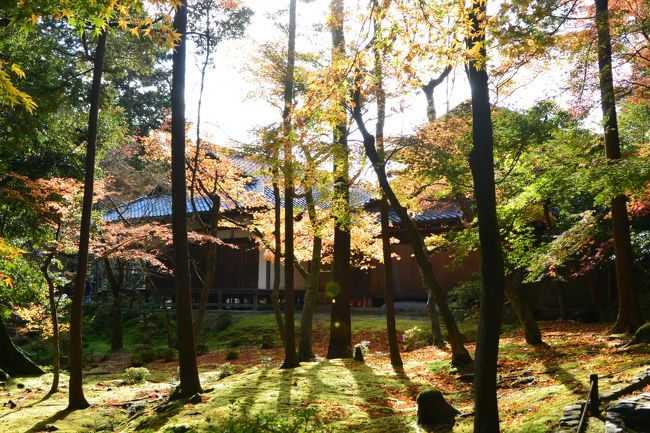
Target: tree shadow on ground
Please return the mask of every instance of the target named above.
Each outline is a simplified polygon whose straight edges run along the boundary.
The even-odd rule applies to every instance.
[[[364,428],[370,431],[390,431],[394,432],[411,431],[416,422],[412,415],[406,415],[393,408],[390,402],[392,398],[388,391],[389,387],[404,387],[409,398],[413,398],[412,391],[416,386],[403,370],[395,369],[396,378],[376,374],[374,370],[364,362],[345,360],[345,366],[350,372],[357,386],[357,394],[363,401],[362,408],[366,413],[368,419]]]
[[[45,431],[49,431],[47,426],[64,419],[70,414],[74,412],[74,411],[66,408],[59,411],[54,414],[46,419],[38,422],[33,426],[29,429],[24,432],[27,433],[35,433]]]
[[[575,394],[582,395],[586,395],[588,391],[587,387],[577,379],[575,375],[561,365],[560,360],[567,355],[560,353],[553,347],[546,343],[542,343],[531,347],[533,347],[540,360],[546,369],[546,373],[556,378],[570,391]]]
[[[187,402],[185,398],[184,400],[176,400],[163,403],[155,407],[150,415],[139,421],[134,427],[134,431],[145,430],[150,430],[157,431],[162,427],[173,417],[179,413]]]
[[[277,398],[276,405],[276,409],[279,411],[286,410],[291,408],[291,390],[295,383],[294,380],[294,369],[284,369],[281,373],[279,393]]]
[[[0,415],[0,419],[4,418],[8,416],[16,413],[20,411],[37,405],[46,401],[51,398],[54,394],[50,393],[46,393],[41,399],[37,400],[25,405],[19,406],[17,406],[15,411],[10,411],[2,415]]]

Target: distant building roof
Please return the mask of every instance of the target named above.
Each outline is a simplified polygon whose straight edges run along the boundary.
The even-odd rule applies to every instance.
[[[113,209],[108,210],[103,219],[109,222],[117,221],[123,218],[130,221],[146,219],[167,218],[172,215],[172,202],[170,193],[160,193],[141,197],[118,206],[117,210]],[[455,205],[448,201],[443,200],[429,203],[424,211],[413,216],[416,223],[423,224],[432,223],[439,224],[447,222],[456,224],[462,220],[463,214]],[[271,206],[275,202],[272,187],[263,181],[263,166],[255,161],[237,157],[231,159],[243,172],[251,175],[251,182],[246,186],[249,191],[258,193],[266,199]],[[350,203],[353,208],[359,208],[364,207],[373,210],[378,201],[359,188],[350,188]],[[208,212],[212,207],[212,202],[208,197],[196,196],[193,201],[198,212]],[[330,198],[322,196],[316,189],[314,193],[315,199],[319,206],[327,209],[330,205]],[[305,198],[301,191],[297,191],[297,196],[294,200],[294,206],[299,209],[306,209],[307,205]],[[389,219],[392,224],[400,225],[400,219],[392,209],[389,214]],[[221,210],[231,210],[236,207],[228,201],[222,199]],[[186,197],[186,208],[188,215],[194,212],[190,197]],[[283,197],[280,205],[284,205]]]
[[[462,221],[463,215],[462,211],[450,211],[439,213],[428,211],[423,212],[412,216],[413,220],[417,223],[423,224],[430,223],[442,223],[446,222],[453,223],[457,223]],[[400,224],[401,222],[397,214],[392,209],[389,213],[389,221],[394,224]]]
[[[119,206],[117,210],[110,210],[104,215],[104,219],[109,222],[116,221],[123,218],[131,221],[150,218],[165,218],[171,216],[172,205],[170,193],[142,197]],[[270,205],[274,204],[273,188],[256,179],[247,186],[248,191],[256,191],[263,195]],[[371,202],[372,198],[367,193],[360,189],[352,188],[350,192],[351,207],[362,207]],[[198,212],[208,212],[212,207],[212,201],[207,197],[194,197],[194,202]],[[307,206],[306,200],[298,190],[298,195],[294,200],[294,207],[305,210]],[[315,200],[322,208],[327,208],[331,205],[325,199],[319,199],[318,193],[314,192]],[[186,198],[186,208],[188,213],[194,213],[190,196]],[[222,201],[221,210],[231,210],[235,207],[227,201]],[[284,205],[284,199],[280,204]]]

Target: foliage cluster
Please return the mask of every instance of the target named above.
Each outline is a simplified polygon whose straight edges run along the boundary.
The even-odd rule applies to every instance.
[[[142,367],[130,367],[125,370],[123,374],[124,383],[131,385],[145,382],[150,375],[149,369]]]

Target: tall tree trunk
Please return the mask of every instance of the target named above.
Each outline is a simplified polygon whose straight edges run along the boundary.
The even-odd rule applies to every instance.
[[[274,196],[274,245],[275,249],[273,265],[273,284],[271,296],[272,300],[272,304],[277,325],[283,345],[285,348],[286,337],[286,333],[284,321],[280,305],[280,288],[282,267],[281,256],[282,247],[281,226],[281,196],[280,189],[277,182],[278,174],[277,168],[274,168],[273,192]],[[277,151],[276,156],[274,164],[278,162],[279,155]]]
[[[628,332],[633,333],[644,323],[638,303],[633,273],[633,257],[630,236],[630,227],[626,204],[626,196],[622,194],[613,198],[611,202],[611,208],[616,264],[616,275],[618,298],[618,317],[610,332]],[[606,157],[613,161],[619,160],[621,156],[612,70],[611,42],[609,26],[608,0],[595,0],[598,44],[598,57],[601,103],[603,117]]]
[[[123,336],[122,313],[122,295],[124,283],[124,262],[119,259],[118,258],[116,263],[117,269],[117,277],[115,274],[112,266],[108,258],[104,258],[104,265],[106,269],[106,275],[111,287],[113,302],[113,321],[112,332],[111,351],[118,351],[123,349]]]
[[[313,320],[319,288],[319,284],[321,264],[322,240],[312,189],[308,188],[305,192],[309,218],[314,229],[314,234],[312,246],[312,254],[309,272],[308,287],[306,292],[301,316],[300,333],[298,356],[300,361],[309,361],[313,360],[315,356],[313,352],[312,341],[312,336]]]
[[[60,377],[60,338],[57,311],[57,302],[55,292],[55,285],[49,273],[49,267],[55,253],[50,253],[42,265],[41,270],[48,286],[48,298],[50,310],[50,316],[52,328],[52,348],[53,352],[52,357],[52,366],[53,380],[48,394],[50,395],[58,392]],[[59,229],[57,231],[57,239],[58,237]]]
[[[93,195],[94,183],[94,173],[97,139],[101,84],[107,36],[107,31],[105,30],[100,33],[94,59],[93,77],[91,90],[87,145],[85,163],[84,189],[80,233],[77,269],[71,309],[70,332],[70,343],[69,368],[70,372],[68,409],[72,410],[88,408],[89,404],[83,393],[83,378],[82,331],[83,300],[86,281]]]
[[[327,353],[327,359],[352,357],[352,345],[350,307],[350,250],[351,246],[350,227],[349,182],[349,152],[347,140],[346,104],[344,98],[336,102],[340,118],[333,131],[334,187],[334,194],[332,202],[334,217],[333,278],[329,292],[332,296],[331,307],[330,335]],[[334,66],[345,58],[345,43],[343,26],[344,20],[344,5],[342,0],[330,0],[330,27],[332,39],[332,62]]]
[[[44,374],[44,371],[25,355],[12,341],[4,322],[0,317],[0,352],[3,354],[0,357],[0,371],[3,371],[10,376],[35,376]]]
[[[183,3],[177,8],[174,20],[174,29],[181,37],[180,41],[173,54],[171,99],[172,171],[172,228],[175,270],[177,335],[179,358],[180,384],[175,396],[180,398],[188,397],[201,392],[197,366],[192,323],[191,286],[187,232],[186,186],[185,165],[185,74],[187,7]]]
[[[382,248],[382,253],[384,265],[384,301],[386,312],[387,332],[391,365],[395,368],[399,369],[403,367],[403,362],[400,355],[397,335],[394,300],[394,279],[390,238],[389,204],[386,195],[382,190],[380,205],[380,213]],[[384,129],[386,113],[386,96],[383,84],[383,58],[384,54],[376,44],[373,48],[375,61],[375,71],[377,107],[377,121],[375,134],[377,151],[382,160],[386,159],[384,148]],[[379,8],[378,0],[373,0],[374,7]],[[380,19],[376,19],[374,27],[380,26]]]
[[[283,127],[284,161],[285,181],[285,315],[285,358],[281,368],[296,368],[299,364],[295,343],[294,302],[294,239],[293,214],[294,210],[293,201],[294,197],[292,145],[291,128],[291,110],[293,105],[294,85],[295,45],[296,21],[296,0],[290,0],[289,12],[290,16],[289,27],[287,69],[284,92]]]
[[[507,279],[505,285],[505,294],[509,300],[516,315],[524,331],[525,340],[528,344],[535,345],[542,344],[542,335],[539,327],[535,319],[529,302],[523,292],[522,282],[523,280],[523,271],[519,269],[513,272]]]
[[[479,58],[470,59],[467,66],[467,73],[472,95],[472,129],[473,147],[469,157],[477,206],[483,286],[475,357],[474,400],[475,404],[474,433],[495,433],[500,432],[496,385],[497,364],[504,295],[504,267],[496,209],[496,202],[493,149],[493,135],[487,73],[485,62],[486,57],[485,44],[485,27],[486,1],[473,0],[470,12],[473,36],[467,38],[467,47],[470,51],[479,46]]]
[[[463,337],[458,328],[452,313],[448,305],[445,292],[436,280],[431,263],[429,262],[423,238],[421,234],[405,208],[401,205],[388,180],[385,169],[385,163],[376,151],[375,138],[366,128],[361,112],[362,105],[361,96],[361,91],[358,87],[354,93],[354,103],[353,116],[362,135],[366,154],[371,162],[381,187],[406,230],[412,244],[416,261],[421,272],[423,284],[427,292],[433,294],[435,300],[439,307],[441,316],[447,329],[452,353],[451,363],[455,366],[471,364],[472,359],[464,345]]]

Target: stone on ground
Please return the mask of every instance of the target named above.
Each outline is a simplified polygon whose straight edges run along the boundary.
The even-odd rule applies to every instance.
[[[418,406],[417,418],[418,424],[429,426],[437,425],[447,423],[454,420],[455,418],[460,412],[446,401],[440,391],[433,389],[430,390],[422,391],[417,397],[416,401]]]

